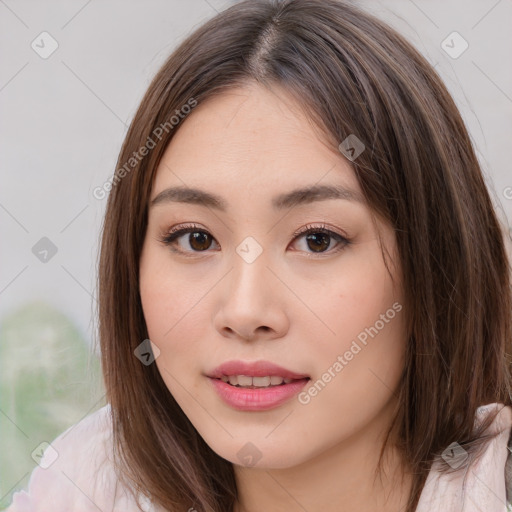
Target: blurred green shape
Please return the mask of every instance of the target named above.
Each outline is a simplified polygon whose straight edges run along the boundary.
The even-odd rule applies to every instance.
[[[33,302],[4,318],[0,326],[0,509],[7,507],[10,503],[13,492],[26,486],[30,474],[36,465],[30,454],[42,441],[50,442],[67,428],[106,403],[98,356],[89,347],[72,321],[59,311],[44,302]]]

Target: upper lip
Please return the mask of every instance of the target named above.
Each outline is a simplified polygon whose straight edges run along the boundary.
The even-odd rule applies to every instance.
[[[242,375],[254,377],[276,376],[293,379],[298,379],[309,378],[309,375],[297,373],[282,367],[271,362],[262,360],[258,361],[251,361],[231,360],[223,363],[208,374],[209,377],[219,379],[223,376],[229,376]]]

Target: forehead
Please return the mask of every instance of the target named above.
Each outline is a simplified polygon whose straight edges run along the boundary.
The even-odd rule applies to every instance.
[[[242,187],[254,193],[276,191],[309,186],[313,184],[341,186],[359,191],[358,184],[350,164],[337,149],[326,144],[319,131],[307,117],[293,98],[281,88],[269,90],[259,85],[249,85],[224,92],[201,103],[182,121],[164,153],[155,177],[152,198],[171,185],[227,191]]]

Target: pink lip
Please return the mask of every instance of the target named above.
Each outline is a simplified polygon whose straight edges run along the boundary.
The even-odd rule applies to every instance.
[[[299,374],[267,361],[246,362],[238,360],[231,360],[233,361],[228,361],[215,368],[212,372],[208,374],[209,377],[218,379],[222,377],[222,376],[243,375],[254,377],[273,376],[279,376],[284,378],[301,379],[310,377],[305,374]]]
[[[309,380],[307,375],[296,373],[266,361],[247,362],[239,361],[229,361],[219,366],[208,375],[210,382],[217,393],[224,402],[234,408],[244,411],[259,411],[271,409],[279,406],[300,392]],[[227,376],[234,375],[245,375],[255,377],[272,376],[294,379],[291,383],[265,388],[241,388],[233,386],[219,379],[223,375]]]

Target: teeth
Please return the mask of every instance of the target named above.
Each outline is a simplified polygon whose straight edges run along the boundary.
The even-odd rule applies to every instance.
[[[235,377],[237,380],[237,384],[242,387],[244,387],[253,385],[253,381],[252,377],[243,375],[240,375]],[[230,379],[230,383],[232,384],[231,380],[231,376]]]
[[[262,387],[277,386],[282,384],[286,384],[290,383],[294,379],[288,378],[283,378],[279,376],[275,376],[253,377],[243,375],[227,376],[221,376],[221,380],[234,386],[245,387]]]
[[[253,377],[252,380],[252,384],[257,387],[266,387],[270,385],[271,383],[271,377],[266,376],[268,377]]]

